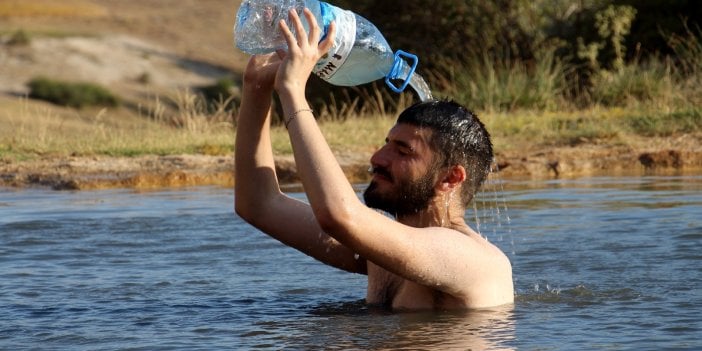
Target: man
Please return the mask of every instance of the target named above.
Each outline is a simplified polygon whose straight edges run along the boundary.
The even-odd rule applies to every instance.
[[[475,116],[455,103],[435,101],[416,105],[401,114],[396,125],[390,130],[385,143],[371,158],[373,179],[364,196],[367,204],[395,215],[396,221],[362,203],[343,173],[319,129],[305,97],[306,82],[315,64],[331,47],[335,31],[333,22],[326,38],[320,42],[321,31],[311,12],[304,10],[307,21],[312,24],[309,34],[305,33],[300,19],[294,11],[289,14],[297,35],[283,22],[279,24],[288,44],[288,52],[251,57],[246,69],[236,138],[235,177],[237,184],[235,194],[235,210],[242,218],[274,238],[326,264],[351,272],[368,274],[367,303],[387,306],[396,310],[483,308],[513,303],[513,286],[510,262],[502,252],[467,226],[463,218],[466,206],[487,175],[492,155],[488,132]],[[310,204],[290,198],[281,192],[276,177],[270,137],[271,97],[274,89],[280,98],[299,174]]]

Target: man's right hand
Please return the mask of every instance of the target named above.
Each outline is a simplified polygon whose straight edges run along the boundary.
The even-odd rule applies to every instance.
[[[250,89],[253,91],[263,91],[272,92],[277,72],[281,62],[280,55],[277,53],[270,53],[268,54],[252,56],[249,60],[243,76],[245,89]]]

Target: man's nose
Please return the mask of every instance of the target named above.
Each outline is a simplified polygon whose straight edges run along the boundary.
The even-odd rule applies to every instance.
[[[370,160],[371,166],[372,167],[384,167],[388,165],[388,160],[386,147],[382,147],[376,151],[372,156]]]

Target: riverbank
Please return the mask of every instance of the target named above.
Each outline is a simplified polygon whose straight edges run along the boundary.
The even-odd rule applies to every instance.
[[[0,186],[16,188],[43,187],[58,190],[84,190],[114,188],[147,189],[200,186],[218,186],[231,187],[236,183],[233,174],[233,156],[181,155],[159,156],[148,155],[134,157],[82,156],[50,157],[24,161],[0,160]],[[540,179],[602,175],[669,173],[694,173],[702,171],[702,154],[698,136],[685,136],[676,141],[667,141],[669,148],[661,148],[663,140],[651,140],[652,147],[639,149],[602,145],[582,145],[575,147],[550,148],[523,153],[513,151],[497,154],[497,161],[500,177],[507,178],[533,178]],[[348,154],[340,153],[337,157],[348,178],[354,183],[368,182],[368,160],[371,153],[358,153]],[[293,185],[299,182],[292,156],[277,156],[276,163],[278,176],[282,185]],[[692,147],[697,141],[697,148]]]

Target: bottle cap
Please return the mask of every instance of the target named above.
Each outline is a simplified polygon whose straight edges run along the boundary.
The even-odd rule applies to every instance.
[[[419,61],[417,56],[403,51],[398,49],[394,57],[394,61],[393,66],[391,70],[386,76],[385,81],[388,86],[392,90],[397,93],[402,93],[410,82],[410,80],[415,71]],[[403,64],[405,64],[403,58],[409,59],[412,63],[406,77],[403,78],[399,76],[403,73],[402,72]],[[399,87],[394,84],[391,80],[399,80],[403,81]]]

